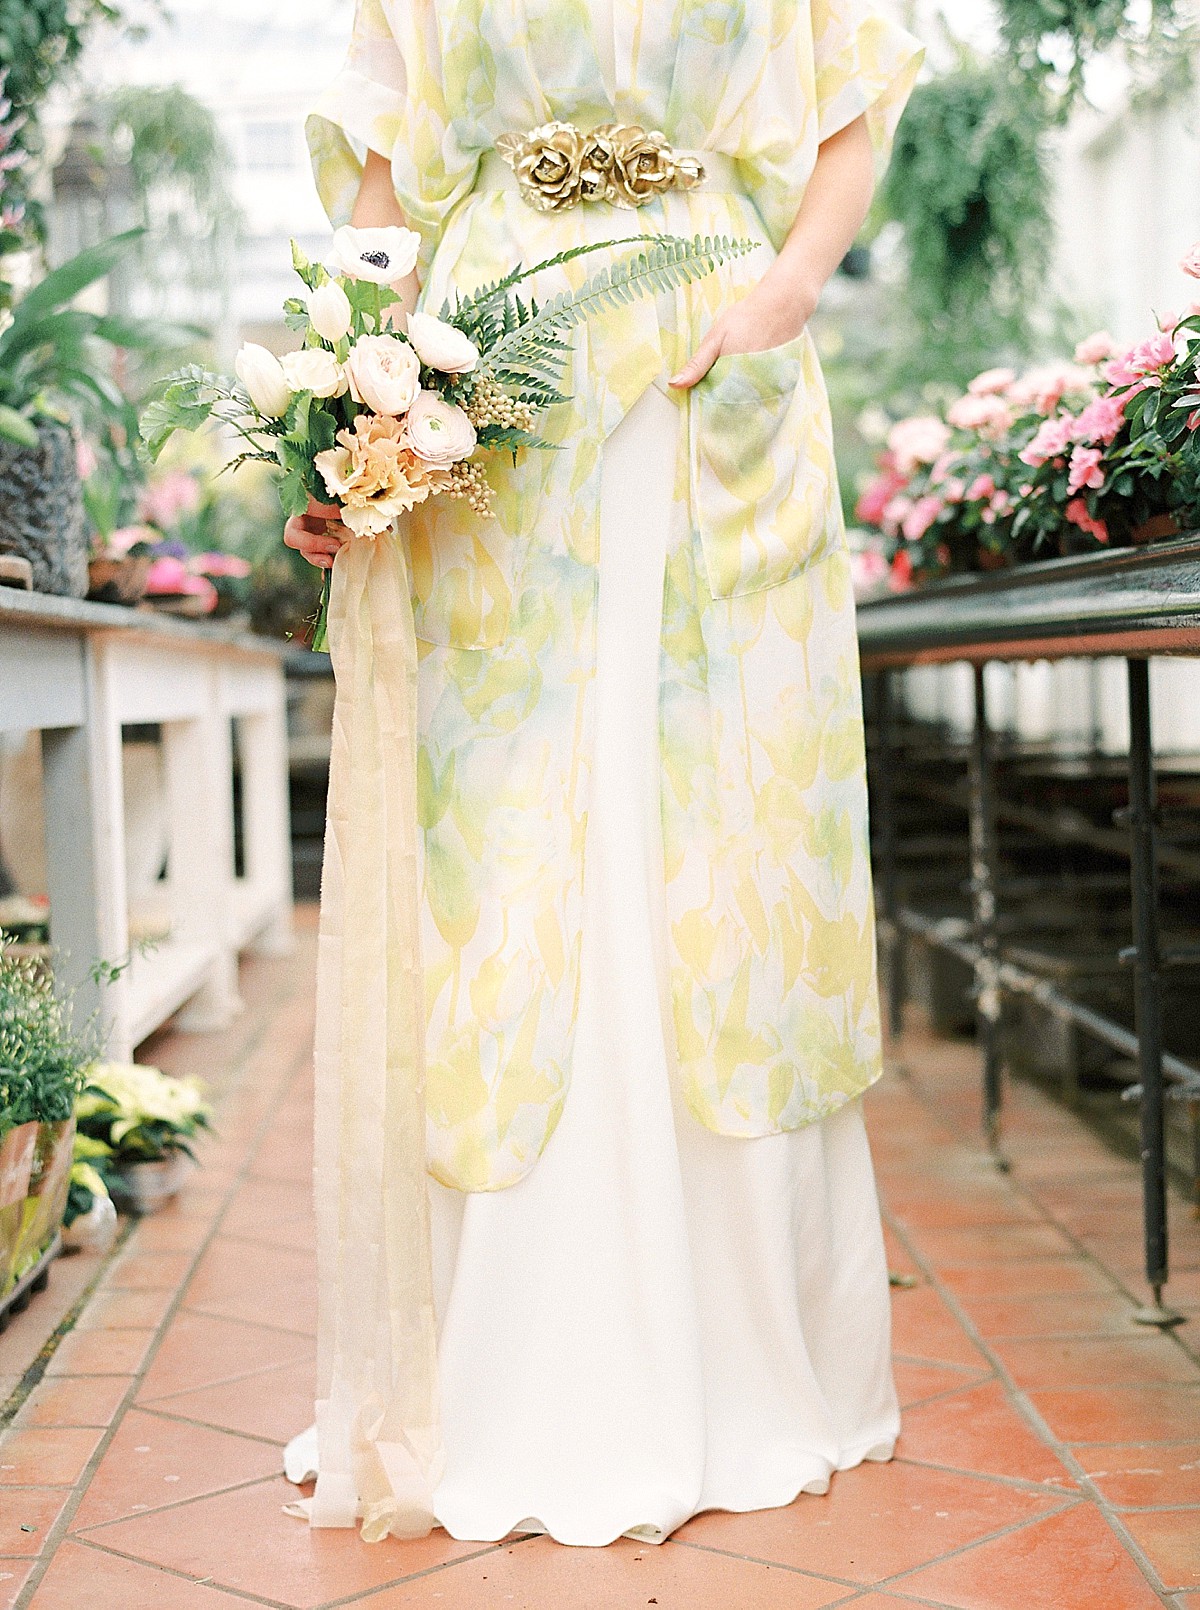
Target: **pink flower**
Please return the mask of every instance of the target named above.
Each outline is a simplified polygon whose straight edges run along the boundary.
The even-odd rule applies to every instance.
[[[1016,378],[1015,372],[1010,368],[997,367],[982,372],[968,383],[968,394],[978,396],[1005,391]]]
[[[1130,361],[1136,348],[1130,348],[1116,355],[1104,366],[1103,373],[1104,377],[1112,386],[1122,388],[1137,383],[1140,378],[1139,372],[1132,369]]]
[[[1103,458],[1102,452],[1096,448],[1076,446],[1070,456],[1067,493],[1075,493],[1086,487],[1098,489],[1104,485],[1105,476],[1101,466]]]
[[[1108,529],[1104,521],[1094,518],[1089,512],[1085,501],[1081,496],[1070,500],[1066,505],[1064,511],[1065,519],[1092,535],[1101,543],[1107,543],[1109,539]]]
[[[1200,427],[1200,408],[1187,415],[1186,428],[1190,431],[1194,431]]]
[[[940,485],[940,493],[945,503],[953,504],[962,502],[965,495],[966,488],[964,480],[959,477],[948,477]]]
[[[1075,347],[1074,356],[1076,362],[1085,365],[1096,365],[1111,357],[1115,350],[1115,343],[1108,331],[1103,330],[1092,333]]]
[[[906,478],[893,469],[884,468],[866,483],[855,505],[855,518],[862,523],[877,526],[881,524],[884,511],[891,500],[906,484]]]
[[[994,492],[990,501],[990,507],[996,515],[1003,515],[1009,511],[1013,501],[1010,493],[1005,489],[1001,488]]]
[[[135,525],[116,529],[111,533],[105,546],[108,554],[112,556],[124,556],[137,543],[155,543],[161,540],[159,532],[143,525]]]
[[[1074,435],[1077,442],[1109,444],[1119,432],[1124,422],[1124,401],[1115,397],[1105,396],[1094,400],[1086,406],[1075,421]]]
[[[946,424],[933,415],[908,417],[891,427],[886,443],[894,456],[896,469],[907,477],[921,464],[932,464],[948,444],[950,433]]]
[[[1073,416],[1064,414],[1045,420],[1040,426],[1031,441],[1017,454],[1021,461],[1035,468],[1065,452],[1072,439],[1075,423]]]
[[[189,562],[189,568],[193,574],[211,577],[244,578],[251,574],[252,566],[245,558],[227,553],[214,551],[197,554]]]
[[[1190,247],[1181,260],[1179,266],[1185,274],[1195,278],[1200,278],[1200,241],[1197,241]]]
[[[895,536],[899,534],[901,524],[913,505],[913,500],[901,492],[893,497],[883,509],[880,522],[881,527],[886,535]]]
[[[1007,403],[995,394],[973,395],[969,393],[954,402],[947,411],[947,422],[956,428],[975,431],[986,434],[1000,434],[1012,424],[1012,413]]]
[[[910,541],[919,540],[934,522],[944,507],[941,498],[932,494],[926,494],[915,501],[902,522],[901,529],[904,537]]]
[[[173,557],[165,556],[155,560],[149,569],[145,590],[148,595],[185,595],[205,598],[209,609],[214,608],[218,600],[217,592],[211,581],[190,571],[184,561]]]
[[[1174,362],[1176,355],[1172,336],[1161,331],[1133,347],[1127,358],[1128,368],[1137,376],[1155,373]]]
[[[1055,409],[1065,392],[1083,390],[1092,386],[1093,378],[1087,371],[1072,364],[1059,363],[1030,369],[1008,388],[1008,399],[1015,405],[1029,407],[1046,414]]]
[[[990,473],[984,472],[979,474],[966,490],[966,498],[972,501],[991,498],[996,490],[994,479]]]
[[[878,548],[870,547],[854,552],[851,557],[851,573],[853,590],[857,598],[873,588],[886,578],[890,569],[883,554]]]
[[[202,496],[201,489],[195,477],[183,471],[172,471],[146,486],[140,500],[139,517],[165,530],[174,525],[182,516],[194,512],[199,506]]]

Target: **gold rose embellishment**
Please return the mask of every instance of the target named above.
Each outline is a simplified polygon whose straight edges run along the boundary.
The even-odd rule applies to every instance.
[[[581,200],[584,137],[572,124],[550,122],[535,129],[527,136],[510,133],[501,135],[496,142],[497,151],[515,172],[523,198],[538,210],[550,212],[573,207]]]
[[[704,180],[705,168],[696,157],[676,154],[662,133],[631,124],[606,124],[585,135],[572,124],[552,121],[525,134],[507,133],[497,138],[496,150],[516,175],[523,198],[539,211],[559,211],[583,202],[601,201],[627,208],[637,208],[674,189],[692,189]]]

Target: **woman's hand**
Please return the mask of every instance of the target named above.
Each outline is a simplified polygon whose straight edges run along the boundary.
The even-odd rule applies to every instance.
[[[341,524],[341,508],[337,505],[322,504],[311,498],[305,515],[291,517],[285,525],[283,540],[286,545],[299,551],[310,564],[323,569],[331,568],[337,553],[350,532]]]
[[[684,391],[702,380],[719,356],[760,351],[791,341],[802,332],[816,306],[817,295],[776,270],[774,264],[751,291],[723,312],[710,327],[690,359],[668,383]]]
[[[684,390],[697,384],[720,355],[760,351],[798,337],[815,309],[820,291],[854,240],[868,211],[873,185],[873,157],[871,137],[863,115],[822,141],[797,216],[781,249],[757,286],[716,320],[689,361],[669,383]]]

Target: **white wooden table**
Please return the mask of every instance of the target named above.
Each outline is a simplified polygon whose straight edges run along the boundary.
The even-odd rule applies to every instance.
[[[98,1009],[110,1059],[130,1059],[134,1046],[180,1007],[179,1026],[196,1029],[221,1026],[238,1010],[237,957],[247,947],[279,951],[290,946],[292,905],[284,655],[287,646],[213,623],[186,621],[156,613],[0,588],[0,731],[41,731],[48,889],[56,974],[75,994],[77,1021]],[[159,887],[166,909],[165,938],[143,950],[130,944],[122,728],[145,723],[161,724],[165,804],[166,875]],[[234,742],[241,780],[242,874],[235,868]],[[130,961],[114,982],[97,985],[90,974],[96,960],[115,964]]]

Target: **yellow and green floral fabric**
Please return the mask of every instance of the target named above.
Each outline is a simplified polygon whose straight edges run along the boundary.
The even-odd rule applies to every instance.
[[[577,998],[595,658],[599,476],[604,440],[650,384],[664,388],[721,306],[750,288],[791,227],[822,140],[865,112],[881,163],[921,60],[920,46],[901,29],[857,0],[614,0],[615,82],[610,82],[587,0],[359,0],[349,60],[308,121],[317,182],[332,221],[347,220],[367,146],[388,157],[401,207],[425,238],[423,301],[436,312],[444,298],[582,242],[661,232],[753,237],[759,248],[691,287],[607,312],[578,335],[569,380],[573,398],[545,416],[545,432],[562,448],[493,468],[497,518],[482,522],[464,504],[433,500],[406,517],[402,530],[420,651],[418,777],[422,817],[429,1169],[444,1183],[470,1190],[502,1188],[521,1177],[540,1156],[567,1099]],[[691,394],[671,393],[681,411],[678,460],[661,466],[675,487],[663,605],[661,668],[662,804],[674,1016],[682,1093],[695,1116],[718,1133],[751,1137],[795,1128],[833,1112],[880,1074],[863,739],[853,605],[825,388],[809,332],[776,349],[723,358]],[[523,202],[492,149],[498,136],[558,118],[588,128],[617,118],[662,130],[677,149],[710,154],[711,179],[631,212],[600,204],[542,213]],[[539,295],[575,282],[597,263],[587,258],[545,276]]]

